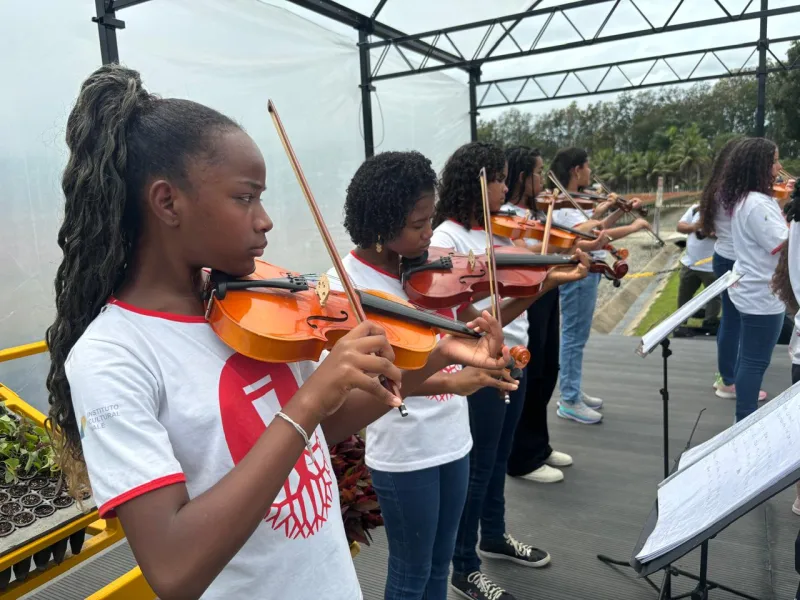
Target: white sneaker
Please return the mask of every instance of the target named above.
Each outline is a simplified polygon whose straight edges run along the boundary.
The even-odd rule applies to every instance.
[[[601,398],[590,396],[582,391],[581,392],[581,399],[585,405],[592,409],[597,410],[601,409],[603,405],[603,401]]]
[[[797,497],[795,501],[792,506],[792,512],[796,515],[800,516],[800,497]]]
[[[563,472],[546,464],[530,473],[521,476],[520,478],[539,483],[553,483],[562,481],[564,478]]]
[[[565,453],[553,450],[549,457],[545,461],[546,464],[552,467],[565,467],[569,466],[573,464],[573,460],[571,456]]]
[[[588,407],[581,400],[576,403],[571,404],[560,402],[557,411],[557,416],[566,419],[570,419],[582,424],[593,424],[601,422],[603,418],[603,414]]]

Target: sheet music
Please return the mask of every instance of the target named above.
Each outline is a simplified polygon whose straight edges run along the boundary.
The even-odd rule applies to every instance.
[[[675,476],[680,471],[686,468],[707,454],[720,446],[749,427],[754,421],[762,419],[792,399],[800,390],[800,381],[783,392],[767,404],[744,419],[705,442],[685,452],[680,458],[677,471],[659,485],[662,486]]]
[[[788,390],[780,403],[773,407],[768,404],[757,411],[761,415],[744,420],[738,430],[708,445],[698,453],[689,457],[690,461],[658,489],[658,522],[636,559],[644,563],[664,554],[698,535],[790,474],[800,468],[800,453],[796,452],[800,444],[800,382]]]
[[[696,296],[669,316],[643,336],[639,346],[636,351],[640,356],[645,357],[664,339],[673,331],[712,299],[740,280],[742,275],[733,271],[728,271],[711,285],[704,289],[702,293]]]

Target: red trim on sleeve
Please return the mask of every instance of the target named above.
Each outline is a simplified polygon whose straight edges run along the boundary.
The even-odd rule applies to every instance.
[[[146,316],[164,319],[178,322],[189,323],[206,323],[204,316],[187,315],[183,315],[156,311],[145,309],[123,302],[112,296],[108,301],[108,304],[113,304],[125,310]]]
[[[177,473],[170,475],[161,477],[136,487],[104,503],[99,509],[99,516],[104,519],[116,517],[115,508],[137,497],[160,488],[179,483],[185,483],[186,479],[184,473]]]
[[[778,246],[771,251],[771,255],[774,255],[780,252],[783,248],[788,242],[788,240],[787,240],[778,245]]]

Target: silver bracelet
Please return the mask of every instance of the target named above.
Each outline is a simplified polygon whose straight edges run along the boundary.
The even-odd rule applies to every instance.
[[[309,452],[313,454],[313,450],[308,434],[304,431],[302,427],[287,415],[280,411],[274,414],[291,424],[304,439],[305,445]]]

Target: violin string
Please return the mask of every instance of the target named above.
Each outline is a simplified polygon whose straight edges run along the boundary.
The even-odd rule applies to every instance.
[[[446,316],[432,309],[428,309],[408,301],[412,308],[426,314],[434,316],[440,317],[453,323],[464,324],[460,321]],[[311,273],[298,275],[308,280],[316,282],[321,278],[321,274]],[[371,289],[367,287],[356,284],[348,274],[348,278],[350,281],[352,286],[357,290],[369,293]],[[338,276],[329,274],[327,276],[330,281],[342,284]]]

